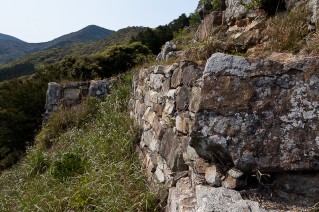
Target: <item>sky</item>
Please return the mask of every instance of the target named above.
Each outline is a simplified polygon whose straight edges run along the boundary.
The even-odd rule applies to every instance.
[[[197,6],[198,0],[0,0],[0,33],[11,35],[27,42],[43,42],[48,41],[65,34],[79,30],[87,26],[92,24],[113,30],[118,30],[130,26],[136,26],[155,27],[166,24],[176,18],[183,13],[188,14],[194,12]]]

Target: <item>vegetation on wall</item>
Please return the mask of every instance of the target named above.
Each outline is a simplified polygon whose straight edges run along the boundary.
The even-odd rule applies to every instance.
[[[65,109],[56,113],[43,128],[37,138],[37,143],[20,165],[2,173],[0,179],[0,211],[39,211],[43,210],[54,211],[154,211],[157,204],[154,195],[150,192],[139,164],[137,156],[134,152],[134,145],[138,138],[138,132],[127,112],[127,108],[130,91],[131,79],[130,75],[120,75],[120,82],[113,86],[112,94],[106,97],[105,102],[94,99],[87,99],[82,112],[69,111]],[[67,117],[68,121],[61,125],[62,117]],[[49,140],[51,144],[50,148],[46,145]],[[54,132],[54,137],[49,136]]]
[[[57,82],[71,80],[88,80],[100,78],[107,78],[129,70],[136,65],[148,61],[152,56],[150,50],[145,46],[139,43],[132,43],[130,44],[113,46],[98,54],[88,57],[68,57],[55,64],[46,66],[36,74],[28,78],[15,79],[3,82],[0,85],[0,167],[4,168],[14,163],[17,159],[25,150],[27,146],[32,144],[34,139],[35,134],[41,125],[45,102],[45,95],[48,82],[53,81]]]

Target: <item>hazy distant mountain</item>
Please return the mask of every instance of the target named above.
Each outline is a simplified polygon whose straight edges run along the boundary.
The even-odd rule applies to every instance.
[[[7,35],[0,33],[0,41],[10,41],[23,42],[23,41],[19,39],[12,36]]]
[[[40,64],[51,64],[56,62],[60,60],[66,56],[74,56],[74,57],[93,54],[104,51],[108,47],[112,45],[128,43],[131,40],[132,36],[136,36],[140,32],[144,31],[147,28],[141,27],[129,27],[121,29],[115,32],[103,39],[95,41],[85,42],[81,42],[65,45],[66,44],[65,40],[72,40],[77,41],[84,38],[80,38],[88,31],[87,28],[96,29],[100,29],[97,27],[89,26],[80,31],[63,36],[52,41],[50,48],[46,48],[40,51],[32,53],[28,53],[4,65],[0,65],[0,82],[4,80],[26,75],[32,74],[35,70],[35,66],[38,66]],[[0,45],[1,47],[1,40]],[[1,59],[1,52],[0,57]]]
[[[27,43],[9,35],[0,34],[0,64],[4,64],[14,60],[15,59],[24,55],[40,51],[47,49],[62,47],[80,43],[101,40],[106,38],[113,33],[113,31],[99,27],[94,25],[90,25],[76,32],[71,33],[60,37],[48,42],[40,43]]]

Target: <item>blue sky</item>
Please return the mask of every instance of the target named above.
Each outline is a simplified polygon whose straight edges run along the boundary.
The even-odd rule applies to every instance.
[[[57,37],[70,32],[76,31],[88,25],[94,24],[108,29],[117,30],[129,26],[142,26],[155,27],[159,25],[163,25],[168,23],[183,13],[189,14],[195,10],[199,0],[0,0],[0,33],[11,35],[28,42],[42,42],[51,40]]]

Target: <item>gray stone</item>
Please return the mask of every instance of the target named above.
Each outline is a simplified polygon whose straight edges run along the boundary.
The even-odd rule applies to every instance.
[[[168,91],[166,95],[168,99],[173,100],[177,99],[176,98],[176,89],[172,89]]]
[[[178,68],[179,64],[175,63],[169,66],[166,66],[164,70],[164,73],[165,77],[169,78],[170,77],[171,77],[175,69]]]
[[[190,100],[191,92],[190,88],[187,86],[183,86],[179,88],[178,87],[176,94],[176,109],[179,111],[184,111],[188,109]]]
[[[250,11],[246,5],[252,5],[255,3],[251,0],[226,0],[225,2],[227,7],[225,12],[224,15],[225,19],[228,24],[231,24],[236,20],[244,18],[250,13]]]
[[[259,206],[259,203],[252,201],[247,200],[243,200],[239,192],[223,188],[217,188],[209,187],[201,185],[197,185],[195,191],[196,189],[196,200],[197,204],[196,209],[197,212],[204,212],[221,211],[240,212],[244,211],[261,212],[265,210]]]
[[[175,69],[172,75],[171,80],[171,88],[176,88],[182,84],[182,69],[180,68],[176,68],[178,69]]]
[[[171,100],[166,100],[165,106],[163,112],[168,115],[169,115],[173,114],[175,107],[175,101]]]
[[[164,66],[160,65],[159,65],[155,67],[153,71],[154,74],[164,74]]]
[[[227,171],[228,175],[230,175],[232,177],[237,179],[243,176],[245,174],[243,172],[235,168],[230,169],[228,172]]]
[[[185,113],[181,113],[177,116],[176,117],[176,128],[178,131],[183,133],[186,134],[190,133],[192,131],[193,123],[193,119],[188,112],[183,112]]]
[[[169,78],[165,79],[164,79],[161,92],[164,94],[166,94],[170,89],[171,79]]]
[[[215,187],[220,187],[221,185],[221,181],[222,175],[221,170],[217,169],[219,168],[215,166],[211,166],[207,168],[205,172],[205,180],[211,185]]]
[[[183,147],[181,142],[180,141],[174,133],[172,128],[168,128],[165,132],[161,141],[159,149],[159,154],[167,161],[167,165],[173,170],[171,171],[183,171],[188,169],[188,167],[185,163],[183,159],[182,152],[184,147]]]
[[[192,63],[187,63],[189,64],[185,65],[181,68],[182,70],[181,74],[182,78],[182,81],[183,85],[189,85],[193,86],[193,85],[197,79],[198,79],[203,75],[202,70],[199,69],[196,64]]]
[[[182,178],[177,182],[176,187],[170,188],[167,203],[166,211],[171,212],[196,212],[196,207],[195,209],[196,203],[195,193],[188,178]]]
[[[156,116],[155,112],[150,108],[152,107],[148,107],[147,110],[146,110],[144,115],[143,115],[142,119],[146,121],[152,125],[155,117],[156,117]]]
[[[157,166],[155,173],[154,173],[157,179],[160,183],[164,183],[165,181],[165,177],[163,171]]]
[[[197,112],[200,106],[201,98],[201,88],[199,87],[192,87],[191,94],[190,102],[189,106],[189,110],[192,112]]]
[[[224,188],[231,189],[239,189],[245,186],[245,181],[242,179],[237,179],[229,175],[230,176],[228,176],[222,181],[222,185]]]
[[[154,88],[156,90],[160,90],[162,88],[163,84],[164,76],[161,74],[151,74],[150,77],[150,87]]]
[[[105,80],[99,81],[91,80],[90,83],[88,94],[88,96],[96,97],[100,99],[102,99],[106,96],[105,95],[109,94],[109,86],[107,81]],[[81,87],[80,90],[82,90]],[[83,95],[82,93],[81,95]]]
[[[164,47],[163,47],[161,52],[160,52],[156,58],[156,61],[159,61],[157,62],[165,60],[167,55],[171,52],[176,51],[176,46],[173,42],[169,41],[165,43]]]
[[[215,74],[221,73],[223,74],[227,74],[235,76],[243,76],[252,69],[249,62],[248,62],[246,58],[240,56],[236,56],[226,55],[222,53],[214,53],[208,60],[205,68],[204,75]]]

